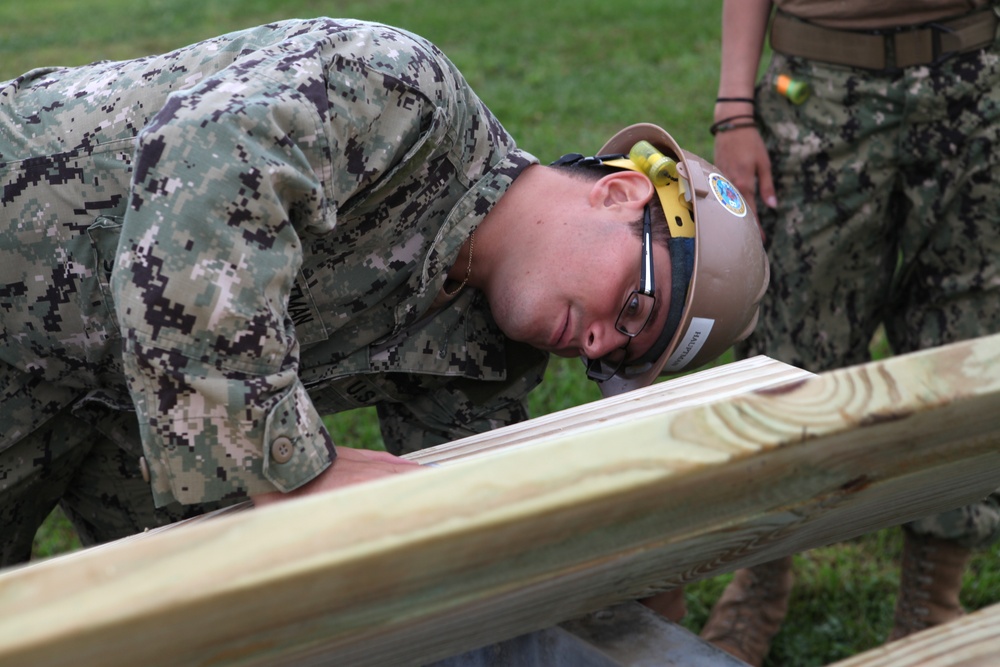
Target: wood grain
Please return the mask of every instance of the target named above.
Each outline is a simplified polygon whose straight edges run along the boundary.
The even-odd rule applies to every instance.
[[[832,667],[995,667],[1000,661],[1000,605],[993,605],[941,626],[927,630],[836,663]]]
[[[544,627],[647,592],[856,535],[980,498],[1000,485],[1000,337],[996,336],[808,378],[790,385],[711,400],[681,409],[618,415],[580,429],[555,429],[531,439],[531,446],[505,448],[434,469],[205,522],[0,574],[0,663],[41,665],[76,664],[120,665],[418,664]]]
[[[472,456],[481,457],[486,454],[531,445],[542,437],[560,434],[576,433],[593,428],[599,428],[616,421],[628,421],[641,417],[694,406],[760,389],[775,387],[811,377],[811,373],[763,356],[752,358],[716,367],[613,397],[532,419],[522,423],[408,454],[407,458],[422,463],[444,464]]]

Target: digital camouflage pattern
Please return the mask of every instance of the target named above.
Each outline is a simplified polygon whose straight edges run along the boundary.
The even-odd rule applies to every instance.
[[[84,546],[119,538],[195,516],[237,502],[240,497],[211,503],[182,505],[176,502],[157,508],[153,506],[149,483],[144,479],[139,463],[138,426],[133,413],[111,412],[101,425],[109,437],[95,437],[94,428],[66,410],[55,415],[0,456],[0,478],[3,482],[0,492],[0,567],[30,560],[35,532],[58,502],[72,521],[76,532]],[[123,435],[132,438],[134,449],[117,444]]]
[[[377,404],[388,449],[401,453],[524,419],[524,396],[540,381],[547,355],[504,339],[479,292],[468,289],[425,319],[462,244],[520,172],[536,159],[520,150],[441,52],[420,38],[394,28],[353,21],[319,19],[278,23],[223,36],[160,56],[74,68],[42,68],[0,85],[0,174],[3,186],[0,232],[0,424],[0,495],[29,473],[42,453],[20,446],[46,421],[69,413],[146,462],[156,505],[201,503],[299,487],[327,467],[336,453],[319,415]],[[140,436],[122,436],[121,411],[135,409]],[[288,462],[270,454],[277,440],[293,451]]]
[[[881,323],[894,352],[903,353],[1000,331],[1000,175],[1000,51],[995,47],[953,57],[937,67],[916,66],[885,74],[873,74],[775,54],[756,94],[759,120],[772,162],[778,201],[776,211],[757,202],[771,265],[771,286],[764,299],[756,332],[737,349],[741,355],[764,354],[815,372],[868,361],[870,340]],[[1000,497],[996,493],[981,504],[910,524],[913,530],[976,544],[988,542],[1000,532]],[[774,91],[773,81],[783,72],[808,83],[813,91],[805,103],[795,106]]]

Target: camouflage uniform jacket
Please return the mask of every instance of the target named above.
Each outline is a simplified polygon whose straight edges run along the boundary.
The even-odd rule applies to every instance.
[[[468,289],[436,311],[431,309],[463,242],[533,157],[521,151],[448,60],[431,44],[406,32],[372,23],[321,19],[277,23],[213,39],[160,56],[80,67],[39,69],[0,86],[0,170],[4,184],[0,249],[0,360],[19,370],[33,393],[14,408],[0,407],[0,420],[24,432],[68,404],[85,416],[95,404],[136,411],[156,504],[200,502],[279,489],[291,491],[329,466],[336,451],[319,415],[364,405],[377,405],[387,447],[398,454],[525,418],[524,395],[540,381],[547,356],[503,337],[479,292]],[[17,438],[0,438],[0,452]]]

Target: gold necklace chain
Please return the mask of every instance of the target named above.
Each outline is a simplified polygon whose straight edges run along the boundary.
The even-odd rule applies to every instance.
[[[470,277],[473,258],[474,242],[475,229],[474,228],[470,236],[470,244],[468,262],[465,276],[460,285],[453,292],[448,292],[447,289],[442,288],[445,295],[449,297],[452,297],[458,294],[466,285]]]

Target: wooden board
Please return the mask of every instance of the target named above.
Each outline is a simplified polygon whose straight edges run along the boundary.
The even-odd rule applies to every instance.
[[[531,445],[543,437],[558,434],[567,435],[602,426],[613,421],[633,419],[640,416],[663,413],[757,390],[775,387],[810,377],[814,374],[763,356],[757,356],[655,384],[629,393],[564,410],[507,427],[407,454],[403,457],[433,467],[446,465],[472,457],[480,457]],[[252,505],[246,502],[162,527],[150,532],[172,530],[227,514],[250,509]],[[144,539],[147,534],[125,539]]]
[[[531,445],[544,437],[561,434],[567,435],[605,426],[616,421],[628,421],[647,416],[699,405],[812,377],[811,373],[764,356],[757,356],[655,384],[648,387],[529,420],[525,422],[409,454],[407,458],[422,463],[444,464],[463,459]]]
[[[1000,605],[994,605],[977,611],[953,622],[924,631],[871,650],[847,660],[835,663],[832,667],[994,667],[1000,663]]]
[[[967,503],[1000,486],[1000,338],[996,336],[809,378],[802,382],[662,413],[656,412],[539,437],[533,444],[258,511],[242,513],[0,574],[0,663],[126,665],[419,664],[550,625],[652,591]]]

